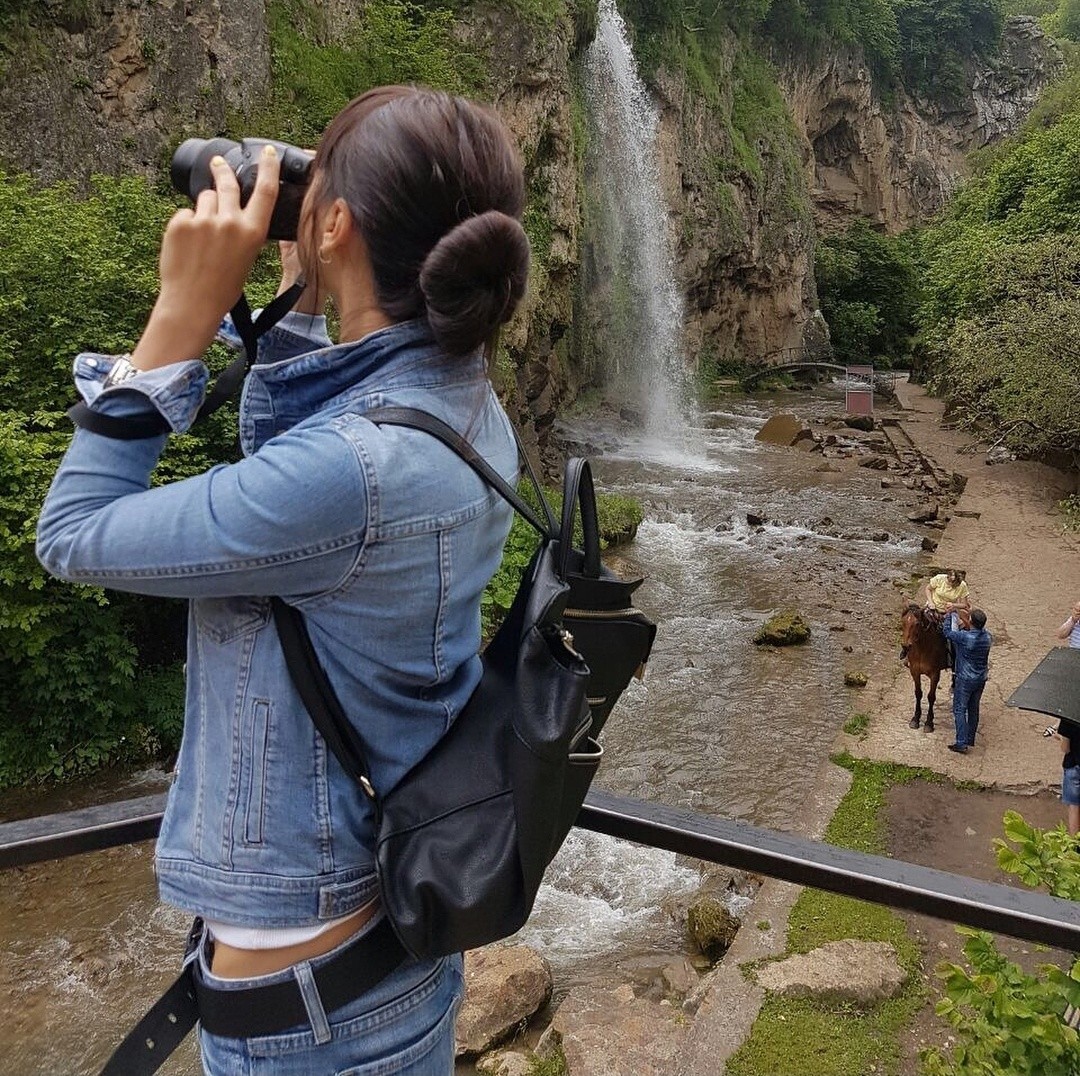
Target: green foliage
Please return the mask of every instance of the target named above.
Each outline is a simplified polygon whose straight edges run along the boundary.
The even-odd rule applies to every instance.
[[[819,244],[815,266],[815,273],[821,310],[830,328],[834,350],[840,362],[867,362],[879,356],[899,361],[909,353],[916,326],[919,296],[916,266],[909,240],[885,236],[877,232],[865,221],[858,221],[842,234],[828,237]]]
[[[1063,824],[1048,830],[1042,830],[1028,824],[1018,812],[1008,810],[1003,817],[1005,839],[995,839],[994,843],[999,867],[1032,888],[1044,887],[1055,896],[1072,900],[1080,900],[1080,849],[1075,836],[1069,834]]]
[[[1063,518],[1063,529],[1067,531],[1080,531],[1080,495],[1075,494],[1058,502],[1058,509]]]
[[[156,193],[142,180],[94,178],[89,196],[80,198],[67,185],[39,188],[27,176],[0,176],[0,381],[10,408],[0,413],[0,787],[25,780],[71,776],[118,759],[133,759],[176,748],[182,714],[180,665],[185,624],[181,605],[63,584],[46,576],[33,555],[37,515],[54,471],[71,435],[63,411],[72,403],[71,363],[79,351],[123,352],[133,347],[155,297],[157,254],[162,231],[177,202]],[[236,416],[226,409],[195,433],[173,439],[154,480],[167,481],[192,475],[236,454]],[[273,266],[267,261],[259,266],[251,293],[258,302],[272,293]],[[211,365],[219,369],[226,357],[220,350],[211,356]]]
[[[1003,17],[1000,0],[894,0],[899,42],[899,68],[907,88],[944,99],[956,98],[966,90],[965,63],[969,58],[991,56],[997,51],[1003,25]]]
[[[351,99],[373,86],[414,82],[456,93],[473,93],[482,87],[485,78],[480,58],[452,36],[454,13],[446,7],[413,3],[408,0],[375,0],[362,6],[346,32],[330,39],[325,12],[310,0],[272,0],[267,11],[271,42],[273,88],[268,117],[263,118],[280,137],[305,145],[314,145],[333,116]]]
[[[920,1058],[926,1076],[968,1076],[975,1072],[999,1076],[1075,1076],[1080,1070],[1080,1044],[1076,1030],[1066,1024],[1063,1018],[1067,1005],[1080,1006],[1080,962],[1070,975],[1049,964],[1036,975],[1030,975],[999,953],[990,934],[960,928],[960,933],[968,936],[963,950],[971,970],[956,964],[945,964],[937,971],[945,986],[945,996],[936,1004],[936,1012],[950,1023],[959,1044],[947,1053],[935,1048],[924,1051]]]
[[[1001,955],[990,934],[967,929],[958,930],[967,937],[963,950],[970,969],[946,963],[937,970],[945,985],[945,995],[935,1009],[953,1028],[958,1043],[948,1054],[935,1048],[924,1052],[922,1059],[926,1076],[968,1076],[971,1072],[1016,1076],[1039,1072],[1040,1076],[1076,1076],[1080,1071],[1080,1035],[1062,1019],[1068,1006],[1080,1007],[1080,959],[1075,962],[1069,974],[1054,965],[1045,965],[1033,976]],[[1065,899],[1080,900],[1080,850],[1062,825],[1046,831],[1028,825],[1019,813],[1010,810],[1004,817],[1005,839],[994,840],[999,866],[1031,887],[1045,887],[1051,894]]]

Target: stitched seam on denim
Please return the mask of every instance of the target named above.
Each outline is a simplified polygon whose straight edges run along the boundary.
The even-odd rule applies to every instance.
[[[457,1006],[456,999],[452,999],[448,1006],[435,1023],[419,1040],[399,1052],[392,1058],[370,1061],[341,1071],[340,1076],[394,1076],[404,1071],[404,1065],[412,1072],[439,1046],[446,1032],[447,1023],[452,1023],[456,1016]],[[348,1038],[348,1032],[340,1033],[334,1028],[340,1039]]]
[[[177,567],[132,570],[113,569],[96,569],[70,572],[68,577],[72,580],[83,577],[96,579],[185,578],[199,575],[214,576],[233,572],[310,560],[345,547],[358,541],[363,533],[354,531],[328,542],[270,555],[222,562],[205,562]]]
[[[194,839],[194,848],[202,851],[203,831],[203,814],[208,786],[206,778],[206,768],[207,746],[206,739],[209,720],[206,691],[207,675],[206,656],[203,649],[203,638],[194,624],[189,624],[189,632],[194,629],[196,650],[198,654],[199,686],[198,684],[200,710],[198,725],[199,735],[197,745],[197,789],[198,787]]]
[[[268,758],[272,732],[271,723],[272,709],[270,699],[254,699],[251,708],[250,743],[249,754],[252,762],[249,771],[247,806],[245,812],[245,827],[244,836],[245,844],[258,846],[262,845],[265,831],[265,813]]]
[[[226,800],[224,823],[222,831],[221,860],[228,868],[233,867],[234,835],[233,831],[240,799],[243,779],[243,715],[256,633],[250,633],[242,639],[237,671],[237,679],[232,718],[233,734],[231,738],[232,752],[230,762],[229,789]]]
[[[444,634],[446,609],[448,604],[451,573],[451,536],[445,531],[440,531],[437,536],[439,556],[439,591],[433,627],[433,654],[434,676],[432,684],[440,682],[445,675]]]
[[[333,851],[333,832],[329,793],[328,760],[328,750],[322,736],[318,734],[313,722],[305,715],[309,725],[314,755],[315,785],[314,791],[316,819],[319,847],[319,861],[321,873],[329,873],[335,869]]]

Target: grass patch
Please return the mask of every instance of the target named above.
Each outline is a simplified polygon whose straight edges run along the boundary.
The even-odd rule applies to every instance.
[[[808,1076],[865,1076],[869,1073],[898,1073],[900,1064],[899,1033],[910,1024],[926,999],[927,987],[921,975],[918,946],[908,935],[904,921],[888,908],[817,890],[805,889],[790,912],[787,937],[788,953],[804,953],[831,941],[851,938],[892,943],[910,978],[901,995],[864,1011],[850,1004],[768,996],[747,1041],[726,1065],[729,1076],[761,1076],[766,1073],[798,1073]],[[943,780],[928,770],[860,760],[844,754],[833,759],[853,772],[853,783],[826,830],[825,840],[835,845],[877,854],[886,852],[883,809],[888,788],[914,780]],[[853,715],[850,724],[865,715]]]
[[[869,724],[869,714],[865,713],[854,713],[848,719],[842,727],[843,732],[855,736],[864,737],[867,731]]]

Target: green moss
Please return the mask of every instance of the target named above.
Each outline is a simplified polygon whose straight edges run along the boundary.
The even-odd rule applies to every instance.
[[[753,643],[760,645],[768,644],[779,646],[796,645],[804,643],[809,640],[811,632],[809,626],[799,614],[793,611],[785,611],[774,615],[767,620],[754,636]]]
[[[869,715],[865,713],[856,713],[851,715],[843,726],[843,731],[847,734],[861,737],[865,735],[869,724]]]

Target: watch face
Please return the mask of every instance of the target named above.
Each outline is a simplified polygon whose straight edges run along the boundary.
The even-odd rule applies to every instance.
[[[133,366],[127,356],[120,356],[115,362],[104,382],[105,389],[121,383],[137,375],[140,371]]]

